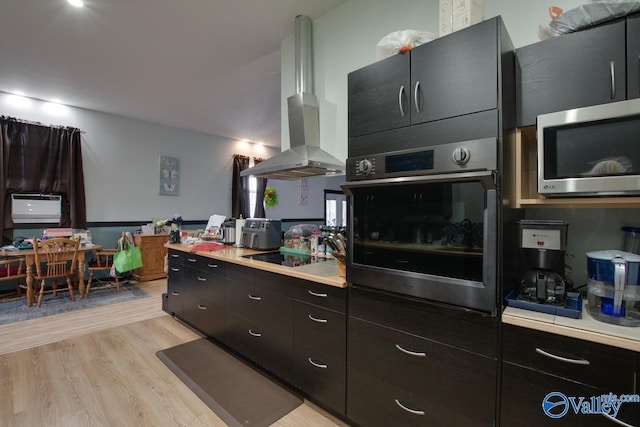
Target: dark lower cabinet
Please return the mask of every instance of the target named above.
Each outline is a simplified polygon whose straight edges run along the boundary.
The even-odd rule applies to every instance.
[[[603,426],[616,424],[601,414],[584,413],[601,410],[598,404],[594,405],[603,395],[635,395],[637,391],[635,382],[637,357],[635,352],[577,339],[510,325],[503,325],[503,343],[501,385],[500,426],[534,426],[547,425],[570,426]],[[614,418],[630,425],[640,425],[640,403],[621,403],[620,411]]]
[[[636,14],[627,18],[627,99],[640,98],[640,14]]]
[[[413,425],[454,426],[491,426],[496,424],[498,362],[497,357],[497,319],[486,318],[476,313],[458,310],[420,300],[390,294],[362,287],[350,287],[349,292],[349,310],[347,336],[347,418],[362,426]]]
[[[170,260],[167,278],[167,312],[174,316],[181,318],[183,314],[184,308],[183,277],[183,267],[181,263],[177,262],[171,262],[171,257]]]
[[[294,376],[292,382],[295,386],[306,393],[312,400],[341,414],[345,414],[345,390],[346,366],[343,354],[328,354],[296,342],[294,346]]]

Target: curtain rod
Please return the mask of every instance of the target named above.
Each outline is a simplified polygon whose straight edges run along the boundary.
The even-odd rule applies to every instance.
[[[19,119],[14,117],[8,116],[0,116],[0,119],[8,120],[13,121],[20,123],[29,124],[38,126],[54,128],[67,129],[74,131],[78,131],[82,134],[87,133],[78,128],[69,126],[59,125],[46,125],[40,122],[23,119]]]

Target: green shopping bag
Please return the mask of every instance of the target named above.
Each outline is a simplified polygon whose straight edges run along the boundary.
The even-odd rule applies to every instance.
[[[115,253],[113,263],[115,268],[118,273],[125,273],[139,268],[143,266],[142,258],[140,248],[131,245],[126,237],[124,237],[119,240],[118,247],[118,252]]]

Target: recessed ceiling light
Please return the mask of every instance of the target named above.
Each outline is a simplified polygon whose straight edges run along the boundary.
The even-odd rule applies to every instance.
[[[81,0],[67,0],[69,4],[70,4],[75,7],[83,7],[83,1]]]

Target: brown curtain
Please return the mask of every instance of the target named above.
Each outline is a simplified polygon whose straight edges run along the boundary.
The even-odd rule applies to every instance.
[[[21,193],[57,194],[62,196],[62,208],[60,226],[82,229],[87,227],[84,182],[81,148],[81,131],[75,128],[63,127],[50,127],[35,123],[26,122],[9,117],[1,116],[0,121],[2,153],[0,176],[0,185],[3,193],[0,197],[0,208],[3,212],[4,220],[0,226],[3,238],[3,243],[11,241],[14,225],[11,216],[11,193]]]
[[[257,183],[256,186],[256,205],[254,215],[257,218],[265,218],[266,216],[263,200],[264,200],[264,195],[267,184],[267,178],[256,178]],[[254,164],[257,164],[263,161],[265,159],[259,158],[254,158]]]
[[[249,188],[248,179],[240,176],[241,171],[249,167],[250,157],[239,155],[233,155],[232,178],[232,218],[248,218],[250,213],[248,197]]]

